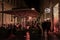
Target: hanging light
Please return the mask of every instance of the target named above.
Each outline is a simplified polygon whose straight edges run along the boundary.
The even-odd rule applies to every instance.
[[[35,8],[31,8],[31,10],[35,10]]]

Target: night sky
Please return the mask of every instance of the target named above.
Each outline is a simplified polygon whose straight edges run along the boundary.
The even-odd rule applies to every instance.
[[[40,7],[40,0],[24,0],[30,9],[31,8],[35,8],[39,13]]]

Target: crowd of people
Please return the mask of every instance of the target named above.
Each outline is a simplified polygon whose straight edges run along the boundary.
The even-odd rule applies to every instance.
[[[47,21],[42,22],[41,26],[40,26],[40,23],[37,23],[35,22],[35,23],[32,23],[32,25],[26,25],[26,27],[24,27],[21,24],[14,25],[10,24],[6,26],[4,25],[0,27],[0,40],[4,39],[5,40],[5,39],[9,39],[9,40],[26,40],[26,32],[29,32],[30,35],[30,40],[43,40],[42,36],[43,36],[43,33],[45,30],[47,30],[47,33],[50,30],[51,23]],[[11,39],[9,39],[9,37],[12,33],[15,37]],[[6,38],[4,39],[4,38]]]
[[[4,39],[13,40],[25,40],[25,37],[24,36],[26,35],[26,31],[25,28],[23,28],[20,24],[18,27],[15,25],[9,24],[7,27],[4,23],[4,25],[0,27],[0,40],[4,40],[2,39],[6,40]],[[11,34],[12,35],[13,33],[14,37],[12,38]],[[11,35],[11,39],[9,38]]]

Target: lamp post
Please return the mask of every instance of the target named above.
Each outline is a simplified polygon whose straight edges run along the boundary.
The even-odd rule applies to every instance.
[[[3,21],[4,12],[3,14],[4,8],[4,0],[0,0],[2,3],[1,2],[2,10],[2,24],[3,26],[3,22],[4,20]]]

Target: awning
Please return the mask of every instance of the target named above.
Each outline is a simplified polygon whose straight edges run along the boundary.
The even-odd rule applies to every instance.
[[[28,16],[33,16],[37,17],[38,16],[38,12],[36,10],[26,9],[21,9],[17,10],[13,10],[3,11],[4,12],[0,11],[0,13],[5,13],[14,15],[21,16],[25,16],[23,17]]]

